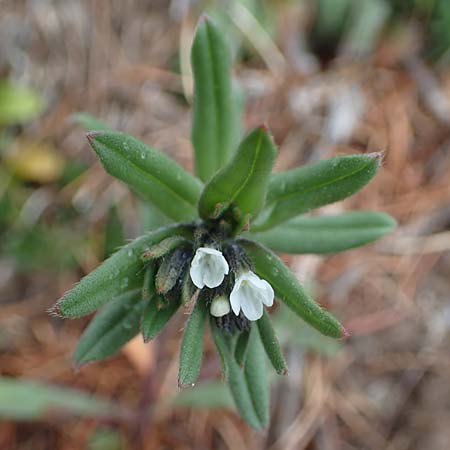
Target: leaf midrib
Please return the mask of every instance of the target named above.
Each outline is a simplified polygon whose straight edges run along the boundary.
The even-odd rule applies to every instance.
[[[252,162],[249,173],[240,187],[236,191],[232,196],[229,201],[230,204],[232,204],[240,194],[247,185],[250,179],[253,175],[254,169],[256,165],[256,162],[259,156],[260,151],[262,146],[261,144],[263,136],[260,132],[257,143],[256,148]]]

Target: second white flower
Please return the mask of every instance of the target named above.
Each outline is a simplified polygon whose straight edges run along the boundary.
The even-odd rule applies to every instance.
[[[274,294],[273,289],[269,283],[250,271],[247,271],[240,274],[237,278],[230,296],[231,307],[235,315],[239,315],[241,308],[246,318],[252,321],[260,319],[263,314],[263,305],[269,306],[273,306]]]

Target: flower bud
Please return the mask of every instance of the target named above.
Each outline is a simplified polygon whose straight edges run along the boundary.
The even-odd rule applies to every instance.
[[[224,296],[218,296],[213,299],[211,303],[210,310],[210,314],[215,317],[221,317],[229,313],[231,310],[230,304],[228,298]]]

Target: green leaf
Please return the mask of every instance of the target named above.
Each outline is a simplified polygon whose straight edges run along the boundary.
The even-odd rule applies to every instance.
[[[178,383],[179,387],[186,387],[195,385],[200,371],[203,352],[203,338],[205,327],[205,323],[208,312],[204,300],[200,297],[196,303],[194,308],[188,319],[183,335],[180,352],[180,357]]]
[[[241,366],[243,366],[248,346],[249,336],[250,338],[250,332],[248,331],[242,331],[239,335],[236,343],[235,354],[235,358],[237,363]]]
[[[203,17],[198,24],[191,51],[191,58],[194,81],[194,100],[192,134],[192,139],[195,155],[195,171],[200,180],[207,181],[218,170],[228,162],[235,148],[239,135],[239,125],[237,120],[238,98],[233,92],[231,77],[231,61],[230,52],[224,37],[217,27],[208,18]]]
[[[106,305],[94,318],[83,333],[79,341],[73,357],[76,366],[80,367],[90,362],[102,360],[114,355],[126,343],[138,334],[140,320],[144,306],[144,301],[142,297],[140,288],[132,291],[124,293]]]
[[[360,212],[351,212],[333,216],[303,217],[296,218],[269,230],[258,233],[252,233],[251,237],[277,252],[299,254],[309,253],[320,254],[336,253],[367,244],[374,241],[393,230],[397,224],[391,216],[384,213],[362,211]]]
[[[44,107],[43,99],[34,91],[27,87],[13,84],[6,80],[0,80],[0,126],[7,126],[15,124],[27,122],[36,118],[42,111]]]
[[[122,414],[118,405],[105,399],[95,398],[81,391],[66,388],[50,386],[43,383],[6,377],[0,377],[0,418],[21,421],[41,420],[47,416],[55,415],[62,412],[68,413],[82,417],[92,417],[107,418],[118,417]]]
[[[116,207],[114,206],[109,208],[104,234],[104,257],[106,258],[115,252],[118,248],[124,244],[125,240],[123,227]]]
[[[299,284],[295,277],[276,255],[266,248],[254,242],[247,240],[241,239],[237,241],[246,251],[254,265],[254,268],[257,275],[269,282],[275,291],[275,295],[289,307],[294,312],[309,324],[325,335],[336,338],[342,337],[346,335],[346,331],[334,317],[319,306]]]
[[[201,195],[199,203],[199,214],[203,219],[216,218],[228,208],[237,208],[240,223],[255,217],[263,207],[266,196],[270,175],[276,154],[276,150],[271,137],[265,127],[261,127],[254,130],[244,138],[230,163],[218,172],[205,187]]]
[[[76,124],[82,127],[87,131],[91,132],[92,131],[111,131],[111,128],[107,124],[93,116],[87,113],[79,112],[80,113],[75,113],[70,116],[71,120]]]
[[[250,396],[254,409],[262,427],[266,427],[269,422],[269,389],[267,371],[264,350],[262,345],[257,327],[252,326],[249,339],[244,368],[245,378]]]
[[[234,356],[234,352],[229,341],[217,326],[212,318],[210,322],[212,335],[222,362],[222,371],[226,378],[229,384],[230,390],[237,408],[242,418],[253,428],[257,430],[262,428],[263,426],[257,413],[252,399],[244,372],[237,362]]]
[[[89,142],[100,159],[107,172],[127,184],[147,201],[154,205],[170,218],[175,221],[188,221],[197,217],[196,206],[201,190],[201,182],[186,172],[175,162],[162,153],[123,133],[106,132],[92,132],[88,134]]]
[[[163,309],[159,306],[162,302],[157,293],[155,295],[150,298],[145,308],[141,323],[141,330],[144,340],[146,343],[155,338],[162,330],[174,315],[180,306],[180,301],[171,300]]]
[[[285,172],[276,174],[271,179],[267,196],[266,205],[257,222],[252,226],[252,231],[258,231],[265,230],[296,216],[322,206],[341,200],[354,194],[366,185],[374,176],[380,167],[381,153],[373,153],[364,155],[354,155],[338,157],[323,161]]]
[[[273,328],[268,314],[264,310],[262,318],[257,321],[258,328],[261,338],[261,340],[267,355],[272,365],[278,374],[286,375],[288,371],[287,365],[280,345],[277,338],[275,331]]]
[[[73,318],[80,317],[91,313],[123,292],[142,286],[144,273],[141,255],[153,245],[170,236],[181,235],[192,238],[192,227],[187,225],[177,225],[159,229],[141,236],[122,248],[105,261],[96,269],[85,277],[71,290],[62,297],[51,310],[51,312],[62,317]]]
[[[206,382],[202,382],[190,389],[181,390],[173,400],[172,404],[177,407],[186,407],[206,409],[223,409],[223,408],[232,410],[235,409],[234,402],[226,385],[217,381],[210,381]]]

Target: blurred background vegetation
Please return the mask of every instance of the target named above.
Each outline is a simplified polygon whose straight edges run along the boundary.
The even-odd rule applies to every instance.
[[[450,3],[446,0],[235,0],[223,1],[105,0],[101,2],[57,0],[0,0],[0,449],[241,449],[428,449],[447,450],[450,446],[450,361],[448,350],[450,331],[450,186],[448,182],[450,134]],[[272,379],[272,423],[267,433],[253,433],[234,414],[227,390],[218,382],[219,368],[210,344],[200,382],[195,389],[178,392],[176,383],[178,342],[183,321],[182,313],[156,341],[145,345],[137,337],[115,358],[74,372],[69,358],[87,320],[60,321],[45,312],[67,289],[128,239],[165,221],[103,172],[87,144],[82,128],[85,116],[73,114],[82,110],[101,119],[106,126],[127,132],[174,157],[189,170],[192,165],[189,140],[192,85],[189,63],[190,40],[199,15],[206,11],[221,26],[233,50],[247,128],[266,121],[280,147],[279,170],[338,154],[384,150],[386,154],[382,173],[361,194],[327,210],[372,209],[389,212],[400,222],[397,232],[374,245],[327,258],[308,255],[283,258],[320,301],[340,317],[353,336],[346,344],[321,337],[305,326],[300,328],[281,307],[273,313],[289,362],[290,376]]]

